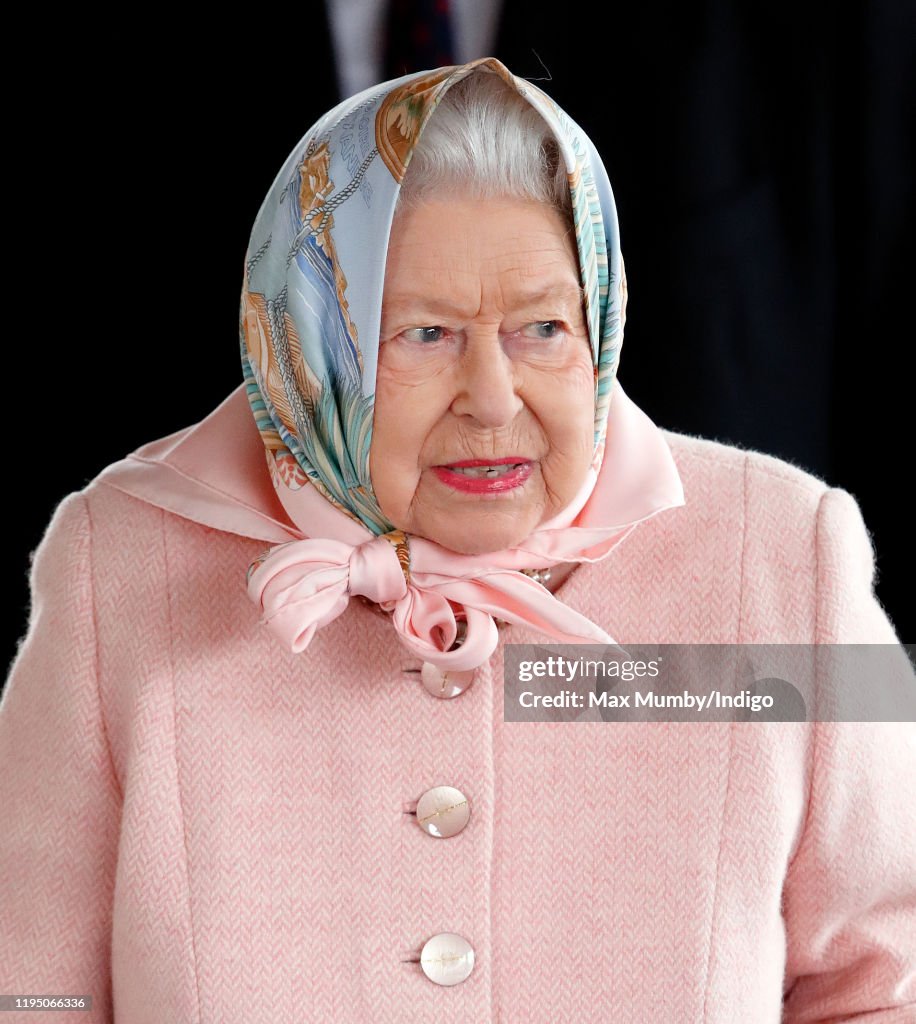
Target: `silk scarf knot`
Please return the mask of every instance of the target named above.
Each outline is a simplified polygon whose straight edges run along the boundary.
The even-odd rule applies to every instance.
[[[395,531],[355,544],[325,538],[292,540],[269,549],[248,566],[247,595],[262,608],[261,624],[266,624],[294,654],[306,649],[318,630],[343,614],[352,595],[362,595],[388,611],[400,640],[413,654],[445,670],[458,671],[477,668],[492,655],[499,641],[495,618],[536,628],[564,642],[615,643],[611,637],[589,620],[554,598],[544,586],[515,569],[494,566],[473,576],[457,575],[454,557],[430,542]],[[464,637],[460,640],[459,622],[464,624]]]
[[[403,531],[393,531],[354,546],[334,540],[302,539],[280,544],[263,553],[248,566],[247,581],[249,596],[263,608],[262,623],[268,624],[298,652],[306,648],[316,629],[336,618],[346,608],[350,595],[360,595],[387,608],[406,597],[410,578],[409,544]]]

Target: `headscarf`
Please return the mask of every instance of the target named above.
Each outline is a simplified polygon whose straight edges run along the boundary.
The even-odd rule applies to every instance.
[[[306,650],[316,631],[343,613],[352,594],[363,595],[389,612],[396,635],[413,654],[444,669],[472,669],[490,657],[499,641],[494,618],[530,626],[565,642],[615,643],[607,632],[558,599],[523,571],[574,561],[591,562],[606,557],[640,520],[685,502],[671,454],[658,429],[622,394],[616,375],[625,319],[626,285],[614,198],[603,163],[583,130],[538,87],[513,75],[497,59],[485,58],[467,64],[408,75],[358,93],[323,116],[296,145],[271,186],[255,220],[246,257],[239,320],[241,361],[250,406],[263,443],[269,472],[278,497],[302,537],[270,548],[247,566],[246,587],[266,623],[294,653]],[[448,89],[469,74],[496,74],[537,109],[557,139],[569,182],[595,383],[594,458],[587,478],[573,503],[513,548],[481,555],[457,554],[425,538],[404,534],[385,518],[373,491],[369,470],[382,300],[388,241],[401,183],[422,131]],[[617,432],[613,465],[605,457],[609,425]],[[617,424],[609,414],[613,403],[622,404]]]

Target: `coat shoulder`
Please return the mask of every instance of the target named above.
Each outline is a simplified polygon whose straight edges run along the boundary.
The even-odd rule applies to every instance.
[[[662,430],[681,478],[686,503],[652,518],[623,545],[613,570],[625,584],[614,595],[621,636],[665,636],[669,642],[709,643],[810,642],[816,630],[818,520],[831,489],[822,478],[788,461],[757,450],[671,430]]]
[[[739,482],[746,499],[746,512],[753,516],[755,505],[765,500],[770,511],[776,506],[787,511],[792,510],[806,518],[816,514],[821,501],[830,486],[824,479],[792,461],[743,445],[723,442],[702,436],[662,429],[685,485],[701,495],[706,488],[713,491],[720,487],[730,491]]]
[[[97,559],[114,553],[115,549],[126,551],[134,550],[147,551],[160,535],[163,527],[163,510],[95,477],[87,483],[80,492],[86,500],[93,535],[98,540],[94,546]]]

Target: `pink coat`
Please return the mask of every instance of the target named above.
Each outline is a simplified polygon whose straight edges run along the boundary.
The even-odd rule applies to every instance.
[[[0,706],[0,993],[93,996],[92,1013],[8,1013],[2,1021],[116,1021],[125,1024],[260,1024],[295,1021],[376,1024],[586,1024],[592,1022],[764,1024],[860,1019],[879,1024],[916,1022],[916,744],[913,725],[878,723],[504,723],[502,699],[503,643],[544,639],[513,625],[466,692],[448,701],[431,696],[382,613],[357,600],[300,655],[290,654],[262,627],[244,588],[244,570],[266,542],[213,524],[222,506],[210,484],[194,490],[194,517],[112,487],[104,473],[60,502],[32,563],[33,613]],[[773,457],[665,430],[687,501],[643,523],[603,562],[578,568],[558,594],[624,643],[897,643],[896,633],[873,593],[875,554],[854,497]],[[227,449],[241,452],[240,475],[224,484],[242,518],[271,532],[281,517],[242,390],[205,422]],[[412,812],[422,793],[439,784],[458,787],[472,806],[467,827],[449,839],[428,836]],[[417,960],[425,940],[443,931],[463,935],[475,952],[467,980],[447,987],[429,980]],[[189,482],[214,459],[218,449],[188,446],[181,458]],[[155,452],[207,433],[188,430],[156,443]]]

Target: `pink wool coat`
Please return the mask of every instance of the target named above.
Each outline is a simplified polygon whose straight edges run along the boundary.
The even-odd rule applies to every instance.
[[[512,625],[466,692],[448,701],[431,696],[382,613],[356,600],[297,656],[262,627],[244,588],[244,570],[266,543],[215,520],[228,497],[249,525],[281,515],[263,463],[263,448],[240,388],[208,421],[244,471],[218,496],[202,486],[178,515],[165,489],[153,501],[135,496],[122,464],[118,488],[101,475],[60,502],[32,561],[32,616],[0,705],[0,993],[93,996],[92,1012],[4,1013],[2,1021],[116,1021],[125,1024],[274,1024],[282,1021],[375,1024],[585,1024],[589,1022],[766,1024],[859,1020],[882,1024],[916,1022],[916,744],[907,723],[504,723],[502,698],[503,644],[544,639]],[[644,522],[603,562],[579,567],[557,594],[623,643],[897,643],[895,631],[873,593],[875,557],[858,505],[851,495],[773,457],[665,430],[687,502]],[[473,808],[464,831],[446,840],[426,835],[412,812],[420,795],[437,784],[459,787]],[[417,960],[424,941],[440,932],[459,932],[475,950],[468,979],[448,988],[428,980]],[[157,452],[193,437],[190,428],[160,442]],[[193,458],[182,469],[193,484]]]

